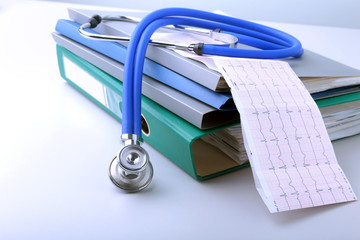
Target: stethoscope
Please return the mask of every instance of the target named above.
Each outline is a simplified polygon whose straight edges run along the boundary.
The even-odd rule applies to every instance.
[[[153,176],[153,168],[148,154],[142,147],[143,140],[141,136],[141,96],[142,74],[146,49],[149,43],[156,46],[191,51],[199,55],[203,54],[232,57],[267,59],[275,59],[293,57],[300,57],[303,53],[303,49],[299,40],[285,32],[255,23],[231,17],[193,9],[175,8],[168,8],[155,11],[149,14],[139,22],[135,19],[128,17],[101,17],[97,15],[93,17],[79,28],[80,33],[85,36],[96,39],[118,41],[130,41],[128,47],[124,68],[122,106],[122,133],[121,138],[124,145],[110,163],[109,170],[109,177],[116,186],[129,192],[140,191],[149,185]],[[188,44],[182,44],[151,40],[151,36],[157,29],[164,27],[178,31],[190,32],[186,27],[194,27],[208,30],[209,31],[190,30],[191,33],[208,35],[219,40],[219,44],[194,43]],[[136,22],[137,26],[130,39],[126,37],[120,37],[89,33],[85,29],[94,28],[103,21],[121,21]],[[241,49],[232,47],[234,42],[250,46],[256,49]],[[217,33],[226,34],[222,36]]]

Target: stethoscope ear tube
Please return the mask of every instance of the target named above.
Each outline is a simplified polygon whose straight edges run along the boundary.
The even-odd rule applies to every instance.
[[[238,40],[236,36],[226,33],[222,33],[211,30],[204,33],[204,32],[193,30],[188,30],[185,28],[167,27],[163,27],[170,30],[177,32],[185,32],[195,34],[203,35],[208,37],[218,42],[216,44],[212,43],[213,45],[226,46],[234,47]],[[101,23],[102,19],[99,15],[95,15],[89,19],[87,23],[82,24],[79,28],[79,33],[83,36],[87,38],[100,40],[115,41],[123,41],[128,42],[132,39],[129,37],[125,37],[109,35],[88,32],[86,29],[90,28],[95,28]],[[148,44],[158,47],[188,51],[191,51],[199,55],[202,55],[201,48],[198,47],[198,44],[203,45],[203,43],[191,43],[187,44],[181,43],[170,42],[158,40],[151,40]],[[103,18],[108,21],[118,21],[137,22],[133,20],[128,20],[128,17],[119,16],[121,18],[107,17]]]

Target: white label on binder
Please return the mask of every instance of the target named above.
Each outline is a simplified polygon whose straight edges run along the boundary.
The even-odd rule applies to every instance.
[[[331,143],[325,128],[319,109],[302,83],[286,62],[267,60],[257,60],[233,58],[215,58],[215,63],[222,73],[231,89],[234,100],[241,117],[241,121],[246,149],[251,165],[257,189],[266,204],[271,212],[277,212],[357,200],[349,182],[338,163]]]
[[[64,66],[66,74],[67,77],[77,85],[81,88],[83,89],[94,98],[98,101],[105,106],[108,106],[105,86],[104,86],[100,83],[92,76],[88,73],[79,67],[74,63],[66,57],[64,55]]]

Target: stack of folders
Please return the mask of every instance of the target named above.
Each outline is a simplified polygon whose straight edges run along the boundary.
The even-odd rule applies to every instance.
[[[222,174],[248,165],[247,157],[243,143],[242,133],[239,122],[239,116],[234,104],[229,88],[219,72],[201,62],[168,49],[149,46],[144,66],[142,108],[142,124],[143,136],[146,141],[196,179],[202,180]],[[53,37],[57,44],[57,55],[61,76],[74,87],[114,117],[120,121],[122,117],[121,111],[123,66],[126,54],[126,42],[115,42],[94,40],[85,38],[79,34],[78,27],[95,14],[110,16],[123,16],[143,17],[145,13],[133,12],[96,12],[92,10],[69,9],[70,20],[58,20]],[[318,104],[331,139],[334,140],[360,133],[360,71],[341,64],[306,50],[303,58],[287,60]],[[128,22],[106,22],[94,29],[94,32],[110,35],[130,36],[136,25]]]

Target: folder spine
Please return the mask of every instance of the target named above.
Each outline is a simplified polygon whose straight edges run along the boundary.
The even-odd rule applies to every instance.
[[[143,74],[142,94],[195,126],[200,129],[208,129],[228,124],[239,120],[238,111],[220,111],[181,92],[149,77]],[[122,64],[77,42],[63,35],[53,31],[52,35],[56,43],[80,57],[120,81],[122,81],[124,68]]]
[[[207,88],[202,86],[183,76],[151,60],[146,58],[144,64],[144,74],[145,74],[167,85],[172,87],[209,105],[220,110],[235,110],[236,108],[230,93],[220,93],[214,92]],[[60,19],[56,25],[56,31],[74,40],[111,58],[119,62],[124,63],[126,54],[126,48],[118,43],[106,41],[100,41],[84,38],[78,32],[79,24],[68,20]]]

